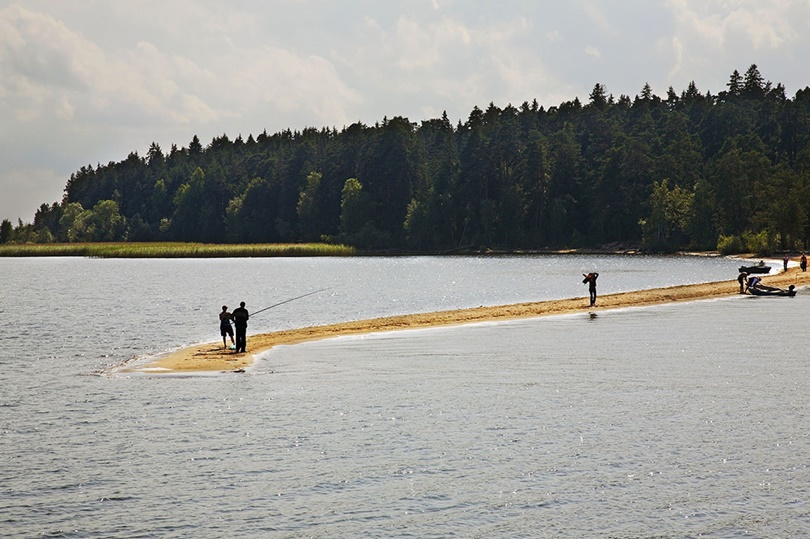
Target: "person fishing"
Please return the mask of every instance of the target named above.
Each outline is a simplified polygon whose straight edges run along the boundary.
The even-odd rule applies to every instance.
[[[587,274],[583,274],[584,278],[582,282],[588,284],[589,286],[590,306],[594,306],[596,302],[597,293],[596,288],[596,281],[600,273],[592,272]]]
[[[223,340],[223,347],[227,348],[226,336],[229,336],[231,341],[231,348],[235,348],[234,333],[231,323],[232,318],[232,314],[227,310],[227,306],[223,305],[222,310],[219,314],[220,325],[220,329]]]
[[[232,314],[232,319],[233,319],[236,331],[236,353],[242,352],[242,353],[246,352],[246,337],[247,323],[249,319],[249,314],[245,306],[245,302],[241,302],[239,307],[235,309]]]

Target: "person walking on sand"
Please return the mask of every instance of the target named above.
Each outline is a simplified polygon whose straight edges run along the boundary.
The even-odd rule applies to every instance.
[[[802,253],[800,260],[800,267],[803,272],[806,272],[807,266],[807,258],[805,254],[806,253]]]
[[[231,325],[232,315],[227,309],[227,306],[223,305],[222,310],[219,314],[220,324],[220,329],[223,340],[223,346],[227,349],[226,336],[230,337],[232,347],[235,348],[234,333],[233,329]]]
[[[236,353],[242,352],[242,353],[246,352],[246,337],[247,323],[250,315],[245,307],[245,302],[241,302],[239,308],[234,309],[232,316],[236,331]]]
[[[583,274],[584,280],[581,282],[589,284],[590,307],[595,306],[597,294],[596,289],[596,281],[600,273],[592,272],[587,274]]]

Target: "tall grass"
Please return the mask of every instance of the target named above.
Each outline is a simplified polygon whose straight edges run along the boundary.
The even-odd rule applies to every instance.
[[[108,258],[197,258],[284,257],[339,256],[350,256],[355,254],[355,248],[347,246],[316,243],[298,244],[212,244],[169,242],[157,242],[153,243],[143,242],[114,242],[110,243],[70,243],[48,244],[8,244],[0,245],[0,257],[74,256]]]

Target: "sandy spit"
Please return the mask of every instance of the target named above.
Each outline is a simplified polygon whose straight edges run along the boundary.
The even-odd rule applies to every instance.
[[[193,346],[156,357],[151,361],[136,367],[125,367],[119,372],[180,373],[223,371],[240,371],[251,365],[255,359],[254,355],[264,352],[277,345],[287,345],[339,336],[398,330],[457,325],[480,322],[508,320],[584,312],[595,312],[612,309],[733,296],[739,293],[739,286],[736,280],[726,281],[603,295],[599,295],[596,307],[589,307],[587,295],[575,298],[484,307],[387,317],[300,328],[253,335],[248,333],[248,353],[237,353],[224,349],[220,341]],[[790,268],[785,272],[763,276],[763,282],[771,286],[786,287],[791,284],[802,286],[810,285],[810,272],[802,272],[797,268]],[[773,301],[784,301],[790,298],[767,298]]]

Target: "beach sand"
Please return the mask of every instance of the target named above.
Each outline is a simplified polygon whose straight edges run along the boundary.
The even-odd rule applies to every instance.
[[[237,353],[223,348],[221,341],[192,346],[158,357],[142,366],[123,368],[122,372],[179,373],[218,371],[240,371],[251,365],[255,359],[254,355],[264,352],[277,345],[288,345],[340,336],[409,329],[457,325],[480,322],[508,320],[584,312],[595,312],[619,308],[646,306],[674,302],[699,300],[731,296],[739,293],[739,284],[736,280],[611,294],[599,295],[596,307],[589,307],[587,293],[582,297],[498,306],[481,307],[353,321],[252,335],[248,334],[248,353]],[[790,268],[786,271],[762,276],[764,284],[785,288],[792,283],[798,287],[810,284],[810,272],[802,272],[797,268]],[[772,298],[777,301],[787,298]]]

